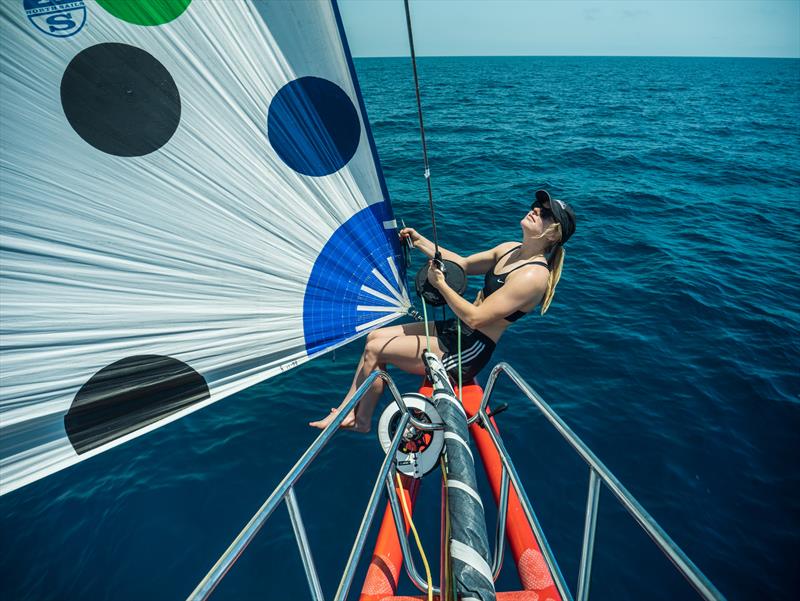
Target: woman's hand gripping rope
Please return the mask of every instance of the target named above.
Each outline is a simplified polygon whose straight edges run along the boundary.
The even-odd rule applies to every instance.
[[[411,244],[411,246],[416,247],[419,242],[423,239],[421,235],[413,228],[407,227],[403,227],[399,232],[399,236],[401,240]]]
[[[444,272],[441,270],[439,262],[435,260],[430,260],[428,264],[428,271],[427,280],[433,287],[439,290],[446,284],[446,280]]]

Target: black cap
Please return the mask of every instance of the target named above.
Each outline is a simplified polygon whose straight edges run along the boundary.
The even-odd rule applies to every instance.
[[[550,195],[546,190],[540,189],[535,192],[536,201],[533,205],[542,205],[547,202],[549,204],[555,220],[561,227],[562,238],[560,244],[564,244],[574,234],[576,227],[576,217],[574,211],[566,202],[556,199],[552,199]]]

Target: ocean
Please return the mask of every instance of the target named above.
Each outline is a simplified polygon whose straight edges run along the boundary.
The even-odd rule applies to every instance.
[[[800,593],[800,280],[800,61],[791,59],[496,57],[419,59],[419,68],[440,244],[462,254],[520,237],[519,222],[539,187],[573,204],[578,215],[577,232],[568,245],[564,273],[549,313],[520,320],[505,334],[493,358],[513,365],[585,441],[729,599],[796,599]],[[318,432],[305,425],[338,404],[350,381],[363,343],[359,341],[127,444],[0,498],[0,592],[4,599],[185,599]],[[569,584],[576,583],[589,470],[521,395],[503,381],[495,397],[511,405],[497,422]],[[326,596],[333,596],[382,456],[375,434],[341,433],[306,473],[296,490]],[[431,232],[410,63],[399,59],[357,59],[356,66],[396,215],[429,236]],[[605,490],[601,493],[591,598],[645,600],[693,598],[693,591]],[[215,592],[214,599],[305,599],[309,594],[286,511],[280,507]],[[416,521],[429,556],[437,557],[439,483],[436,471],[423,485]],[[509,554],[497,588],[520,587]],[[400,390],[416,390],[418,378],[397,373]]]

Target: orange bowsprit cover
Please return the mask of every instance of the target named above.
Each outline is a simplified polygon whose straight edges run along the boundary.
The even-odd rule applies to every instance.
[[[395,594],[403,564],[403,557],[391,509],[388,503],[386,508],[360,597],[360,601],[380,601]],[[406,501],[412,513],[420,481],[401,474],[402,488],[395,486],[398,496],[402,494],[406,495]],[[404,515],[405,533],[408,534],[410,526]]]
[[[528,523],[518,497],[512,486],[509,486],[506,535],[516,563],[523,588],[529,591],[537,591],[539,601],[562,601],[535,536]],[[479,426],[477,422],[470,425],[470,433],[478,449],[496,503],[499,503],[502,469],[501,460],[488,432]],[[479,410],[483,392],[478,384],[471,383],[464,387],[462,403],[468,416],[472,416]],[[491,419],[492,426],[499,432],[494,419]]]
[[[547,601],[534,591],[510,591],[508,592],[497,592],[496,597],[497,601]],[[379,601],[427,601],[427,596],[418,595],[416,596],[387,596]],[[435,596],[433,601],[439,601],[439,597]]]

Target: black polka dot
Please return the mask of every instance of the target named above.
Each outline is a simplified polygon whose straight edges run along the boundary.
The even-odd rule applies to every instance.
[[[77,453],[81,454],[112,441],[196,403],[209,399],[209,390],[205,379],[193,369],[181,361],[169,357],[156,355],[142,355],[129,357],[111,364],[99,371],[81,387],[64,419],[65,428],[70,441]]]
[[[103,43],[86,48],[75,56],[65,70],[61,83],[61,101],[64,112],[71,126],[82,139],[99,150],[113,155],[129,157],[146,155],[162,147],[173,135],[179,124],[181,112],[180,95],[172,76],[158,60],[144,50],[122,43]]]

